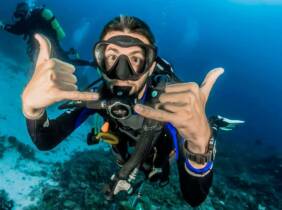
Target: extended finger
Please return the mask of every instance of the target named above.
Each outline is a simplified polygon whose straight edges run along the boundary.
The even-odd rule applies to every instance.
[[[62,100],[73,100],[77,101],[79,100],[83,101],[87,101],[98,100],[99,99],[99,95],[98,93],[88,92],[71,91],[60,91],[59,95],[57,96]]]
[[[179,83],[166,86],[165,91],[166,93],[179,92],[183,92],[189,90],[193,91],[197,91],[199,89],[199,85],[197,83],[193,82],[190,82],[186,83]]]
[[[161,110],[154,109],[148,106],[140,105],[142,104],[138,104],[134,106],[134,110],[140,115],[146,118],[147,118],[162,122],[169,122],[173,123],[174,119],[175,119],[175,115],[171,113]]]
[[[212,70],[211,70],[206,76],[202,84],[201,85],[200,89],[203,94],[205,98],[205,102],[206,102],[209,96],[210,92],[216,81],[219,77],[221,75],[224,73],[224,69],[222,68],[216,68]]]

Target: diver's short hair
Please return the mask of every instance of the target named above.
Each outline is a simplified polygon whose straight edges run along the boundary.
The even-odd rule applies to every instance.
[[[150,28],[145,22],[138,18],[133,16],[125,16],[121,15],[117,17],[116,17],[107,23],[104,28],[100,36],[101,41],[102,40],[106,34],[112,31],[124,31],[128,30],[130,32],[136,33],[144,36],[148,39],[150,43],[154,45],[155,43],[155,39],[153,34]]]

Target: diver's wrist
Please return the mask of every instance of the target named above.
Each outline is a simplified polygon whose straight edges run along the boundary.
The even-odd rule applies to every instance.
[[[192,140],[193,139],[185,139],[190,143],[186,144],[188,150],[194,153],[201,154],[205,154],[207,151],[210,139],[213,137],[213,132],[210,126],[204,133],[201,133],[201,135],[199,135]]]
[[[44,114],[45,110],[44,108],[36,109],[29,107],[25,105],[23,105],[22,108],[23,115],[28,119],[33,120],[40,119]]]
[[[190,143],[187,144],[187,148],[188,150],[193,152],[194,153],[201,154],[205,154],[206,152],[208,143],[204,144],[201,144],[197,145],[193,143],[188,142]]]
[[[201,164],[191,160],[187,159],[188,162],[189,160],[190,165],[194,168],[199,169],[203,168],[208,164],[206,163]]]
[[[206,144],[204,148],[199,147],[202,148],[199,150],[197,150],[201,152],[195,152],[195,150],[191,150],[191,145],[188,144],[192,144],[192,149],[193,147],[193,143],[186,140],[185,142],[184,140],[184,146],[183,144],[184,151],[183,149],[186,159],[189,159],[189,161],[192,161],[201,165],[203,165],[208,162],[212,161],[215,159],[216,149],[216,143],[215,138],[211,135],[207,145]]]
[[[184,169],[185,167],[186,172],[194,176],[202,177],[206,175],[212,170],[213,166],[213,161],[210,161],[206,163],[200,167],[195,167],[195,164],[192,163],[194,162],[188,159],[186,159],[184,165]]]

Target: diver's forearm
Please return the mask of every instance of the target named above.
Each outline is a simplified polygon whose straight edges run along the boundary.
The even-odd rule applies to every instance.
[[[48,119],[47,113],[45,110],[43,115],[39,119],[33,120],[26,118],[27,126],[29,134],[33,142],[39,150],[50,150],[55,147],[68,136],[82,123],[86,120],[90,113],[83,113],[83,109],[80,108],[70,112],[67,111],[55,119],[51,120]]]
[[[56,127],[52,126],[50,126],[50,122],[48,119],[46,111],[45,110],[43,114],[40,118],[36,119],[32,119],[26,118],[26,121],[29,134],[33,142],[39,150],[45,151],[50,150],[60,143],[62,139],[60,139],[60,133],[56,132]],[[47,128],[45,127],[48,126]]]
[[[189,174],[185,169],[184,165],[184,161],[180,160],[178,162],[179,177],[180,181],[180,186],[182,193],[183,197],[187,203],[188,203],[193,207],[195,207],[201,204],[206,198],[209,192],[210,187],[211,187],[213,175],[213,170],[209,171],[206,175],[199,177]]]
[[[20,28],[15,25],[5,24],[3,29],[8,32],[16,35],[22,35],[24,32],[23,33],[22,28]]]
[[[45,111],[45,109],[34,109],[30,107],[26,106],[28,105],[23,104],[22,109],[23,114],[27,119],[34,120],[38,119],[42,117]]]
[[[185,139],[189,142],[188,145],[188,149],[194,153],[200,154],[204,154],[206,153],[209,141],[212,135],[211,129],[209,127],[205,132],[201,131],[199,133],[200,138],[190,139]]]

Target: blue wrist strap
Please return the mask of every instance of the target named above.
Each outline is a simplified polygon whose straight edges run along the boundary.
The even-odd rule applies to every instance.
[[[202,168],[198,169],[199,168],[194,168],[188,160],[187,158],[185,161],[185,165],[188,170],[194,173],[199,174],[203,174],[207,172],[212,169],[213,165],[213,161],[211,161],[207,162],[206,166]]]

